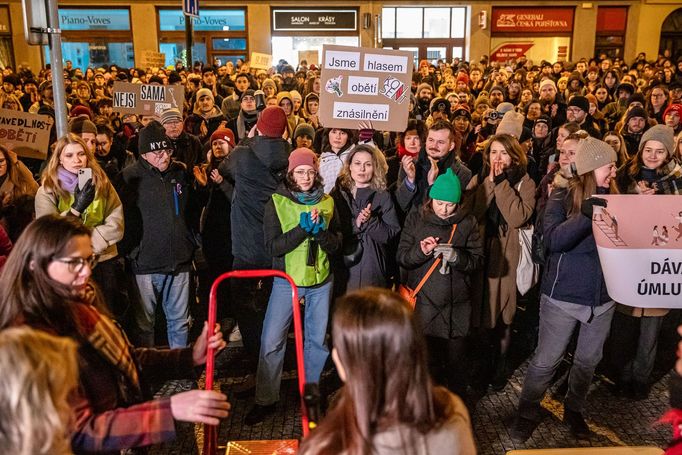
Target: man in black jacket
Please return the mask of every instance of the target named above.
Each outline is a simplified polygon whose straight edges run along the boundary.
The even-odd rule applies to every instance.
[[[188,170],[192,170],[194,166],[205,161],[205,155],[203,151],[201,142],[198,137],[183,130],[183,124],[182,115],[178,109],[172,108],[163,112],[160,119],[163,126],[168,137],[171,141],[174,151],[173,158],[178,161],[184,163]]]
[[[265,205],[269,201],[277,186],[286,176],[290,146],[282,137],[287,126],[286,114],[280,107],[270,106],[262,112],[256,124],[257,136],[243,139],[221,164],[219,170],[222,176],[234,183],[231,217],[233,264],[234,270],[267,269],[272,268],[272,258],[265,250],[263,221]],[[244,345],[252,360],[257,361],[260,348],[260,339],[263,321],[271,287],[271,280],[234,280],[232,295],[241,297],[235,302],[238,322]]]
[[[577,95],[570,98],[567,109],[567,122],[574,122],[578,124],[582,130],[586,131],[589,135],[597,139],[601,139],[601,133],[596,125],[593,117],[589,113],[589,101],[585,96]]]
[[[190,268],[196,244],[190,228],[194,223],[190,220],[191,214],[189,203],[191,189],[185,165],[170,158],[174,148],[160,123],[153,121],[140,131],[139,140],[140,159],[123,170],[120,192],[126,223],[122,248],[126,253],[137,282],[139,297],[135,310],[138,343],[143,346],[153,346],[155,313],[157,306],[161,303],[167,319],[168,341],[171,348],[187,347],[189,324],[189,304]]]

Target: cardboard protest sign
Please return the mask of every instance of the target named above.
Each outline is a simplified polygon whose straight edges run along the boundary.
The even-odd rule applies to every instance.
[[[682,197],[675,195],[597,195],[607,200],[607,208],[595,207],[593,218],[593,230],[605,280],[609,294],[616,302],[629,306],[651,308],[682,308]]]
[[[0,143],[16,153],[20,156],[29,158],[46,159],[49,142],[50,129],[53,123],[52,118],[46,115],[41,115],[12,110],[0,109]]]
[[[146,50],[142,54],[140,65],[145,68],[156,67],[165,67],[166,57],[165,53],[156,52],[154,51]]]
[[[250,66],[251,68],[260,69],[269,69],[272,65],[272,55],[253,52],[251,53]]]
[[[321,90],[319,115],[321,123],[326,127],[358,129],[360,122],[371,122],[374,129],[388,131],[403,131],[407,125],[413,62],[412,52],[380,49],[328,45],[324,45],[322,53]]]
[[[171,108],[179,109],[182,113],[184,100],[184,87],[178,84],[173,85],[137,84],[115,81],[113,89],[113,111],[125,114],[127,113],[159,116],[164,111]]]

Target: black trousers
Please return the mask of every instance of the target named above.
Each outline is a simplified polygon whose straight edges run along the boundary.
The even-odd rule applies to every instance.
[[[429,336],[426,336],[429,358],[429,367],[433,380],[437,383],[447,388],[451,391],[461,396],[465,395],[468,383],[467,374],[468,368],[466,343],[464,337],[448,339]]]
[[[130,295],[129,291],[130,281],[125,272],[124,259],[118,256],[99,263],[92,271],[92,278],[97,284],[104,298],[106,304],[111,314],[115,320],[125,328],[128,328],[128,321],[130,305]]]
[[[232,307],[240,329],[245,350],[250,359],[257,365],[260,348],[260,341],[263,325],[264,318],[272,288],[273,278],[263,278],[261,279],[233,279],[231,285],[231,294],[233,298]],[[235,264],[235,269],[240,270],[245,269]]]

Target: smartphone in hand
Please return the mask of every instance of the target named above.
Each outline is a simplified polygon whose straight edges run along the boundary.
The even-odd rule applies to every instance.
[[[88,180],[92,179],[92,169],[90,168],[82,168],[78,170],[78,188],[82,190],[87,182]]]

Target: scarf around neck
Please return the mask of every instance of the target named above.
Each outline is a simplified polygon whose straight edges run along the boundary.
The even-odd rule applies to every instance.
[[[78,175],[67,170],[60,165],[57,170],[58,178],[61,187],[70,193],[74,193],[76,189],[78,182]]]
[[[314,188],[307,192],[302,192],[292,191],[292,194],[296,199],[299,203],[306,205],[314,205],[320,202],[324,195],[324,191],[323,187],[319,186]]]

